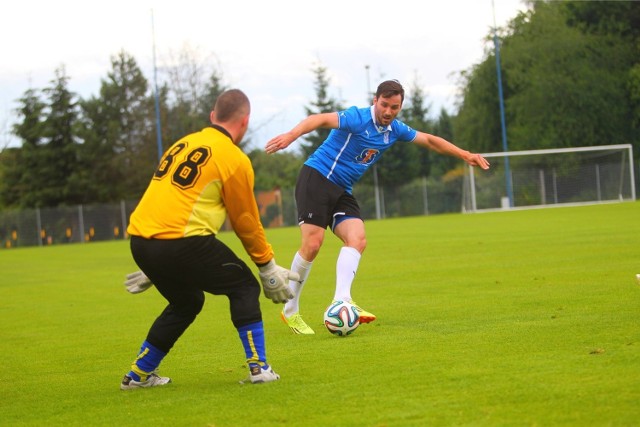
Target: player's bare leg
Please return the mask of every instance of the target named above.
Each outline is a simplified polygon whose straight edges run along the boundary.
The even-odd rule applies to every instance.
[[[291,266],[291,271],[296,272],[300,275],[300,281],[290,281],[289,285],[293,291],[294,297],[286,303],[282,311],[281,316],[283,320],[295,334],[310,335],[315,333],[312,328],[307,325],[302,318],[299,306],[301,293],[312,266],[313,261],[317,255],[323,242],[325,231],[323,228],[309,224],[301,224],[302,243],[301,247],[294,257]]]

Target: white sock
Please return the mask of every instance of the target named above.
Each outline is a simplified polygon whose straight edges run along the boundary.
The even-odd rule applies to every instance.
[[[351,302],[351,287],[357,271],[361,255],[355,248],[346,246],[341,248],[338,258],[336,268],[336,287],[334,296],[334,300],[339,300]]]
[[[300,275],[300,282],[296,281],[289,281],[290,287],[294,295],[294,297],[286,303],[283,310],[286,317],[290,317],[299,311],[300,294],[312,267],[312,262],[306,261],[297,251],[291,265],[291,271],[296,272]]]

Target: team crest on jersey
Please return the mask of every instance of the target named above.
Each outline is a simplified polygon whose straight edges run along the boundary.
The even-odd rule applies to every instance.
[[[390,140],[390,134],[389,127],[379,126],[377,126],[377,130],[379,134],[382,134],[384,144],[389,144]]]
[[[375,159],[379,153],[379,150],[371,148],[366,148],[361,152],[359,156],[356,157],[356,161],[359,163],[364,164],[371,164]]]

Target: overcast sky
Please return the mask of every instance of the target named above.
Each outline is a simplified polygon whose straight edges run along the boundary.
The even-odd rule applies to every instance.
[[[99,94],[100,81],[111,69],[110,58],[122,50],[133,56],[152,85],[154,40],[159,79],[163,78],[162,67],[186,47],[201,59],[219,68],[227,85],[245,90],[252,102],[251,130],[253,143],[263,148],[269,138],[288,130],[305,116],[304,107],[315,99],[313,67],[318,63],[327,68],[330,81],[330,95],[346,105],[368,106],[367,93],[384,79],[397,78],[407,87],[417,80],[428,98],[432,117],[436,117],[441,107],[455,113],[456,75],[480,61],[487,46],[484,40],[495,22],[501,27],[527,7],[519,0],[273,0],[183,1],[153,0],[113,0],[109,2],[24,0],[1,2],[0,11],[0,150],[10,142],[9,132],[15,117],[16,100],[30,87],[40,89],[48,86],[57,68],[64,64],[69,79],[69,89],[84,98]]]

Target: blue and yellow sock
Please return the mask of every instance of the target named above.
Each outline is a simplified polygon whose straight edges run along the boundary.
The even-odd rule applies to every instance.
[[[166,354],[149,343],[145,340],[142,345],[139,353],[136,359],[131,366],[131,370],[127,375],[136,381],[146,381],[149,375],[155,371]]]
[[[266,359],[265,338],[264,333],[263,322],[261,321],[237,328],[241,340],[244,348],[247,362],[250,368],[257,366],[263,367],[267,366]]]

